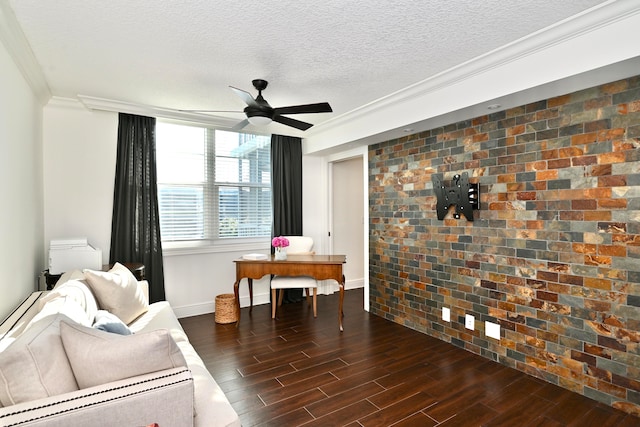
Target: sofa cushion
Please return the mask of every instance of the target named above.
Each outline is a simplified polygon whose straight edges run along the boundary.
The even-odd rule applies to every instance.
[[[122,335],[131,335],[131,331],[127,325],[115,315],[105,310],[98,310],[95,317],[95,321],[92,327],[106,332],[114,333]]]
[[[83,325],[89,326],[92,324],[92,320],[87,312],[72,296],[62,295],[57,295],[56,297],[49,300],[44,304],[43,304],[38,312],[31,320],[27,326],[27,328],[45,318],[59,314],[62,314],[69,318],[73,321]]]
[[[160,329],[168,329],[173,339],[177,342],[184,341],[189,341],[180,323],[176,317],[170,305],[167,301],[159,301],[149,305],[149,310],[128,326],[133,333],[140,333]]]
[[[59,281],[59,283],[46,295],[39,301],[41,309],[47,303],[59,297],[68,297],[76,301],[85,311],[89,320],[90,324],[94,322],[94,318],[98,310],[97,302],[92,292],[85,282],[76,279],[72,279],[64,282]]]
[[[60,336],[60,321],[72,322],[62,314],[57,314],[40,319],[32,324],[8,347],[0,353],[0,400],[3,406],[7,406],[19,403],[78,390],[78,386],[64,350]]]
[[[114,314],[121,319],[124,323],[128,324],[144,313],[148,310],[148,300],[140,288],[136,279],[129,269],[117,262],[109,272],[89,270],[84,270],[85,277],[99,304],[100,308],[108,311]]]
[[[60,325],[62,342],[78,385],[82,389],[126,378],[176,367],[187,366],[184,356],[167,330],[162,329],[146,333],[123,336],[63,321]]]

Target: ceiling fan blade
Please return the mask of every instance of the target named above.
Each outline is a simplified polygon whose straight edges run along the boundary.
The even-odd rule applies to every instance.
[[[305,131],[306,130],[313,126],[312,124],[286,117],[276,115],[273,117],[273,121],[289,126]]]
[[[249,106],[256,107],[260,107],[260,106],[254,99],[250,93],[232,86],[229,86],[233,92],[237,95]]]
[[[302,105],[283,107],[279,107],[274,109],[276,114],[290,114],[313,113],[324,113],[333,111],[329,103],[325,102],[323,103],[319,103]]]
[[[238,131],[242,129],[248,125],[249,123],[248,119],[244,119],[244,120],[235,125],[231,130],[236,131]]]
[[[228,110],[187,110],[181,109],[180,112],[201,113],[244,113],[244,111],[232,110],[234,111]]]

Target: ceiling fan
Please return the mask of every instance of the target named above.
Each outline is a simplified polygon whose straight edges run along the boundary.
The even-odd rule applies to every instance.
[[[230,88],[248,105],[243,110],[247,118],[232,128],[234,130],[240,130],[250,123],[259,126],[267,125],[273,121],[305,131],[314,125],[312,124],[284,116],[282,115],[296,114],[332,112],[332,109],[328,102],[274,108],[263,98],[262,91],[268,86],[267,80],[255,79],[251,82],[258,92],[258,96],[254,99],[250,93],[240,89],[230,86]],[[193,112],[217,112],[209,110],[189,110]]]

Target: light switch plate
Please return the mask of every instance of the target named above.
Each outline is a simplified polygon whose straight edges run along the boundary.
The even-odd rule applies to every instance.
[[[448,322],[450,322],[450,309],[446,307],[443,307],[442,310],[442,320]]]
[[[486,336],[499,340],[500,340],[500,325],[498,324],[487,321],[485,321],[485,332]]]
[[[465,328],[472,330],[476,329],[475,328],[475,322],[474,324],[475,319],[473,315],[467,314],[465,316]]]

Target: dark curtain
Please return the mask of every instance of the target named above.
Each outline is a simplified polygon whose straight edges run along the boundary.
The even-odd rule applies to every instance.
[[[272,233],[273,237],[284,235],[302,235],[302,145],[301,138],[281,135],[271,135],[271,171],[273,214],[273,222]],[[287,289],[284,296],[285,302],[302,300],[302,289]]]
[[[110,263],[142,263],[145,267],[145,277],[149,283],[149,302],[165,300],[162,250],[161,243],[156,179],[156,161],[155,118],[119,113],[117,156],[112,224]]]

